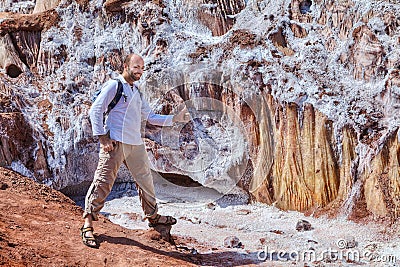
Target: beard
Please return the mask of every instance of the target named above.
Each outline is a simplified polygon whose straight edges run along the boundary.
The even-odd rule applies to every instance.
[[[134,81],[138,81],[141,77],[142,74],[140,73],[129,72],[129,74],[130,78]]]

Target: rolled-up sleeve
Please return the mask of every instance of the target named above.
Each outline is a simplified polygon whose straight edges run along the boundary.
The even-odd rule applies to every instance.
[[[105,128],[104,121],[104,114],[107,110],[108,106],[111,102],[116,94],[117,90],[118,82],[114,80],[110,80],[104,84],[99,95],[98,95],[96,99],[93,103],[89,111],[89,114],[92,127],[93,135],[96,136],[103,135],[107,133],[107,129]]]
[[[155,114],[145,99],[142,99],[142,103],[141,110],[142,119],[146,120],[150,123],[154,125],[161,126],[172,126],[173,124],[173,115],[165,115]]]

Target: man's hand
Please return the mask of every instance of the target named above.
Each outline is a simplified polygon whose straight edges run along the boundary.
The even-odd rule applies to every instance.
[[[106,135],[103,135],[99,137],[100,145],[101,148],[106,152],[112,151],[114,148],[115,143],[116,145],[116,141],[111,139]]]
[[[186,107],[184,108],[180,111],[180,112],[175,115],[174,116],[172,121],[175,122],[181,122],[186,123],[190,121],[190,115]]]

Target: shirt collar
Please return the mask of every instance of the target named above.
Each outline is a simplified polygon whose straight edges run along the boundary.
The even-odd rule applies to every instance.
[[[128,83],[124,78],[122,75],[123,74],[119,74],[117,78],[123,83],[129,84]]]

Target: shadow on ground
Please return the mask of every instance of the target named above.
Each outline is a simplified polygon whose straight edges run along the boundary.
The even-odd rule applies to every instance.
[[[238,252],[233,251],[215,252],[203,254],[198,254],[188,253],[176,251],[166,251],[155,248],[141,243],[135,240],[125,237],[115,237],[103,234],[101,234],[96,238],[100,244],[104,242],[129,246],[135,246],[141,249],[154,253],[165,256],[172,257],[177,259],[186,261],[190,263],[196,264],[202,266],[242,266],[248,264],[258,264],[263,262],[257,259],[257,253],[242,254]]]

